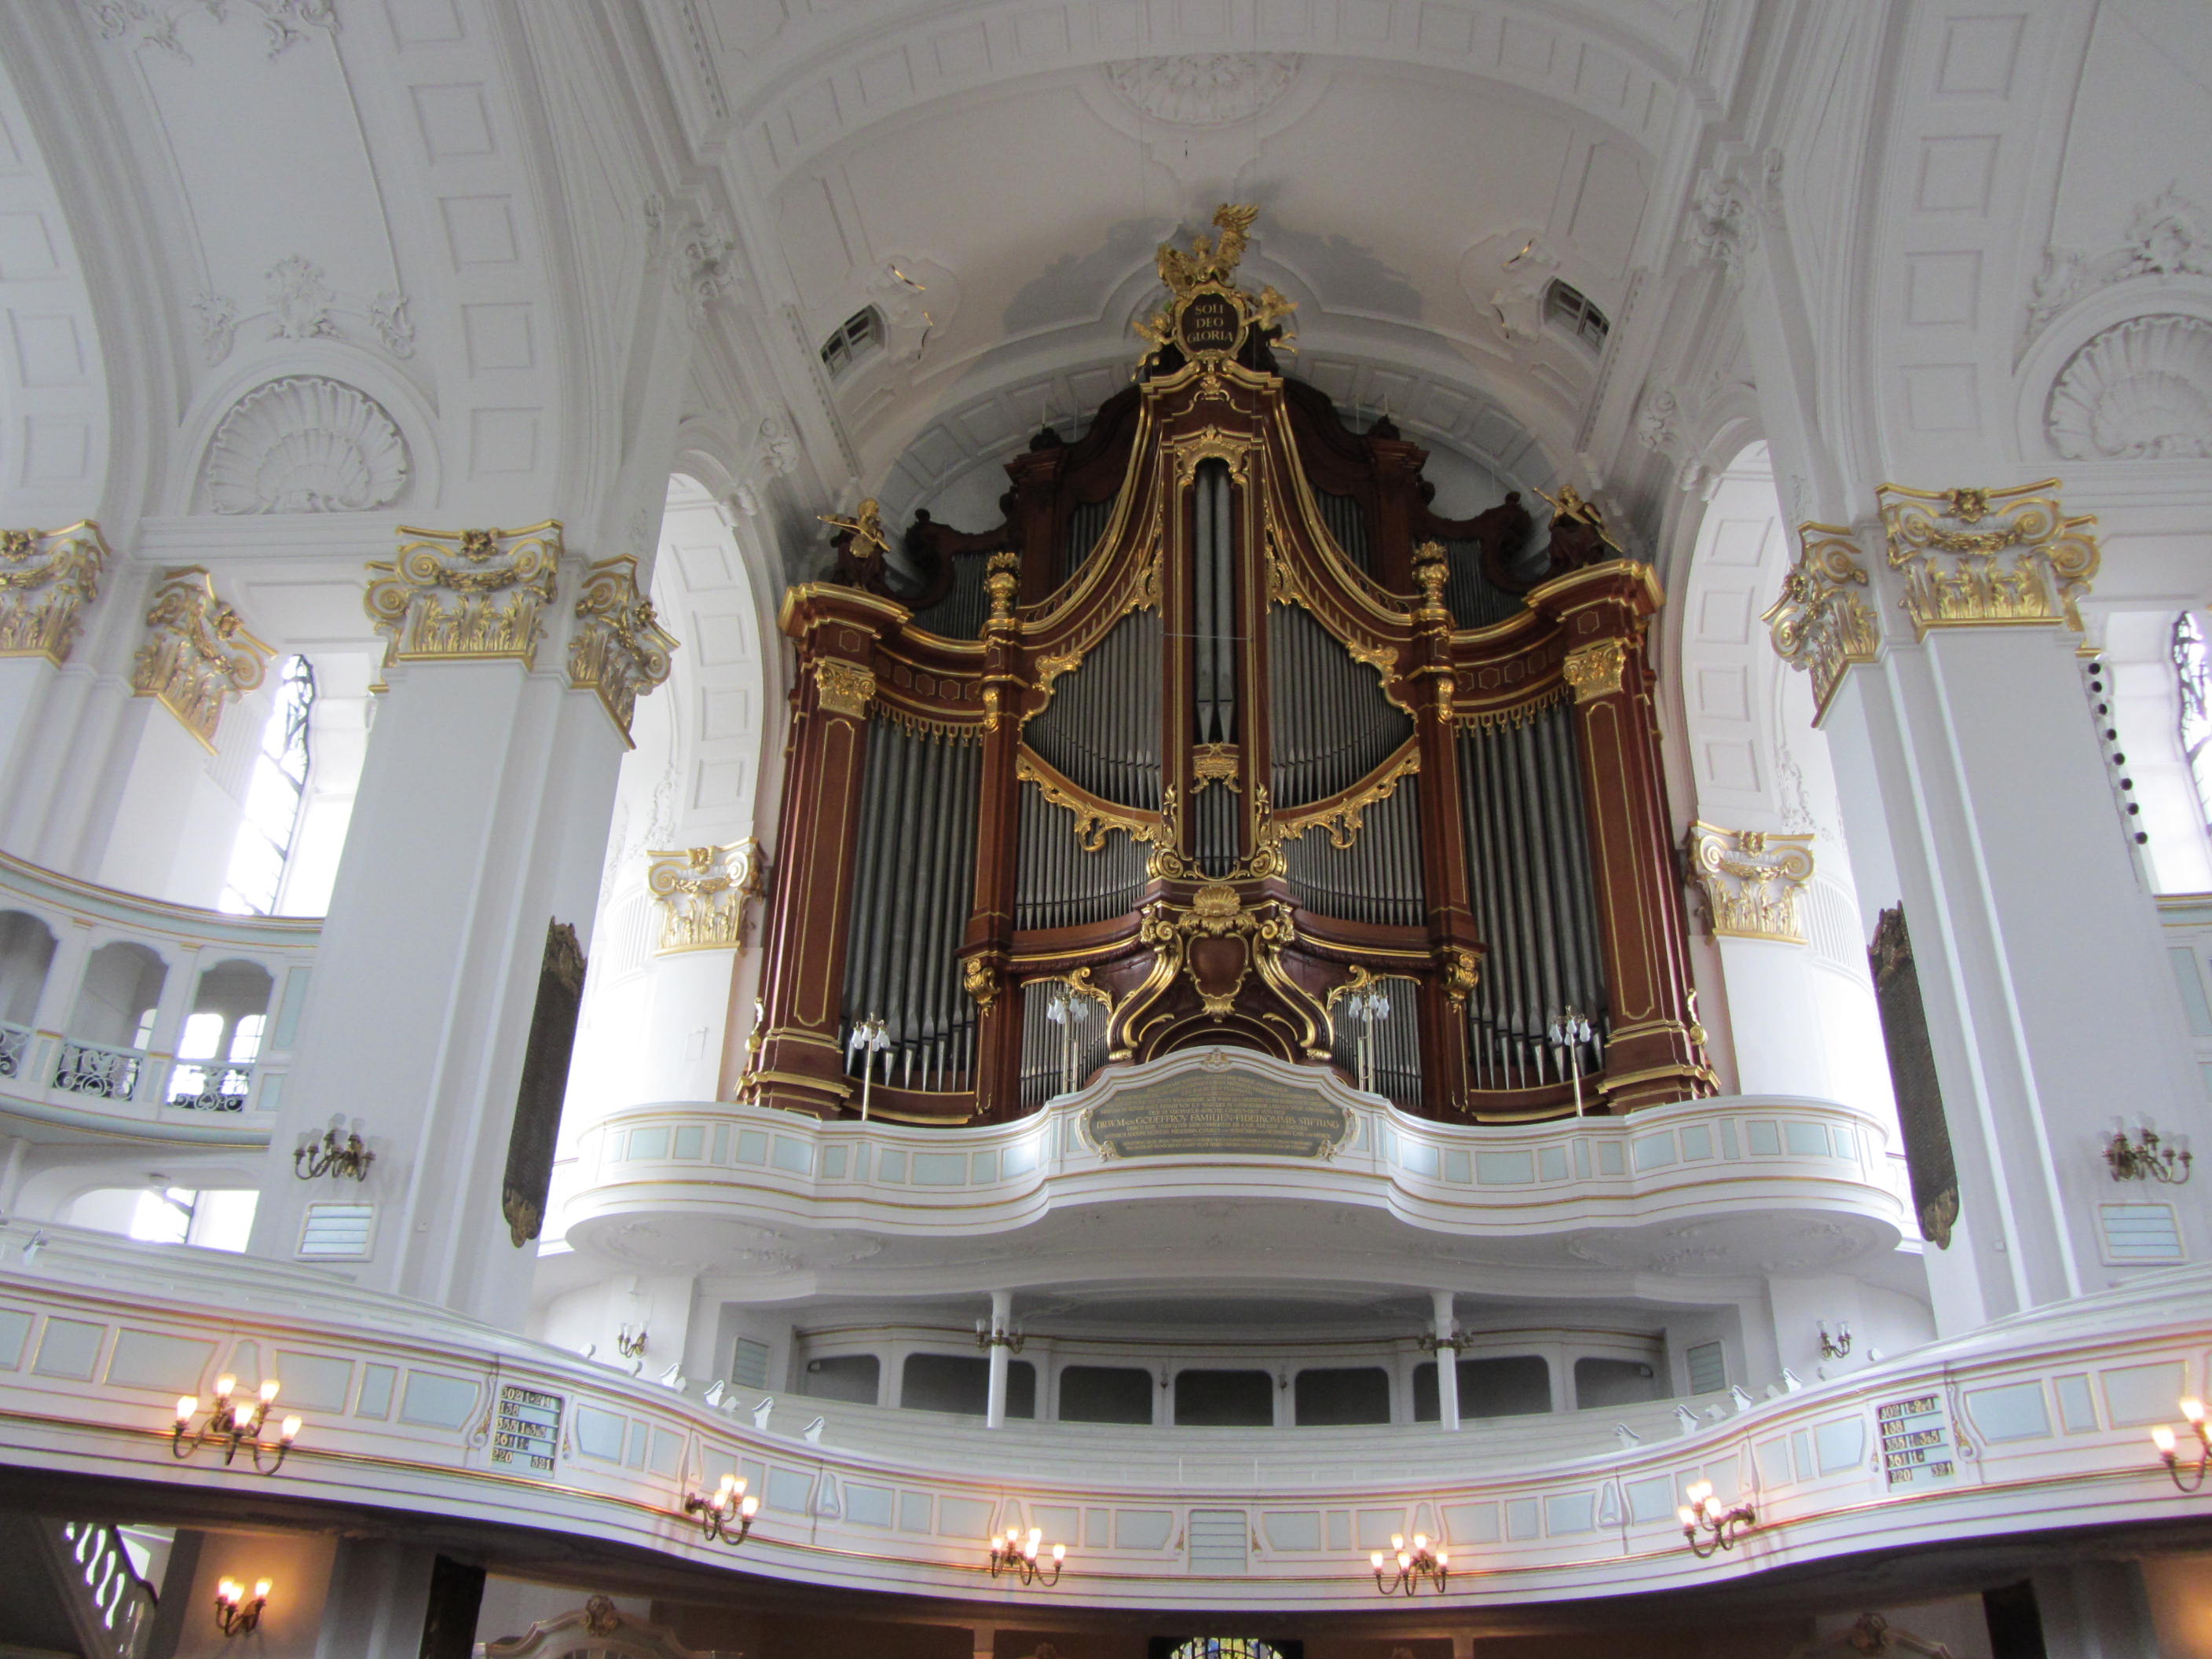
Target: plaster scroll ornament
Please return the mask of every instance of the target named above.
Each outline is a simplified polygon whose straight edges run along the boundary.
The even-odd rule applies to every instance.
[[[133,658],[131,678],[134,695],[154,697],[211,751],[225,706],[261,685],[274,650],[246,631],[239,612],[216,595],[210,574],[194,565],[164,571],[146,617],[146,639]]]
[[[1640,444],[1653,453],[1673,456],[1679,435],[1677,400],[1672,392],[1659,387],[1649,393],[1636,419],[1636,435]]]
[[[760,444],[759,459],[761,466],[771,477],[789,476],[797,467],[799,458],[799,443],[789,418],[778,411],[762,418],[758,429]]]
[[[2212,457],[2212,322],[2194,316],[2164,314],[2135,318],[2098,333],[2075,352],[2057,378],[2046,407],[2045,431],[2057,453],[2068,459],[2152,459]]]
[[[223,418],[210,443],[205,469],[210,501],[216,513],[229,514],[370,512],[398,499],[410,476],[407,447],[395,423],[380,405],[349,385],[318,376],[292,376],[269,382],[245,394]]]
[[[2033,287],[2020,343],[2023,348],[2068,306],[2103,287],[2136,278],[2212,277],[2212,216],[2172,185],[2137,209],[2120,243],[2095,255],[2052,244],[2045,249],[2043,266]]]
[[[395,289],[380,292],[369,304],[368,313],[371,327],[388,353],[395,358],[404,360],[412,356],[415,348],[415,326],[410,314],[409,297]]]
[[[301,255],[295,254],[278,261],[268,272],[270,289],[269,309],[276,322],[272,337],[302,339],[337,337],[337,329],[330,310],[336,297],[319,267]]]
[[[204,291],[189,302],[204,362],[210,368],[223,362],[233,348],[239,319],[236,303],[228,296]]]
[[[1295,53],[1211,53],[1111,62],[1103,65],[1108,82],[1127,103],[1144,114],[1176,125],[1200,127],[1219,126],[1253,116],[1276,100],[1295,81],[1301,60]]]
[[[1750,193],[1740,179],[1709,170],[1701,177],[1685,224],[1685,238],[1702,256],[1719,261],[1731,286],[1741,283],[1747,258],[1757,245],[1757,222]]]

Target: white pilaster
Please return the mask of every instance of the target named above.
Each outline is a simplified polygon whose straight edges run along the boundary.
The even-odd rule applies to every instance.
[[[994,1290],[991,1296],[986,1428],[995,1429],[1004,1427],[1010,1355],[1008,1342],[1012,1324],[1012,1290]]]
[[[1443,1345],[1457,1342],[1454,1292],[1444,1290],[1432,1291],[1433,1332],[1438,1345],[1436,1354],[1439,1422],[1444,1431],[1455,1433],[1460,1428],[1459,1392],[1456,1371],[1457,1347]]]

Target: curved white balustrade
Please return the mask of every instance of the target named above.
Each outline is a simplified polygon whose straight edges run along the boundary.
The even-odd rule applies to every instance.
[[[253,1481],[255,1495],[471,1518],[836,1587],[1037,1597],[988,1580],[983,1543],[994,1530],[1036,1526],[1069,1546],[1069,1569],[1051,1597],[1146,1610],[1358,1607],[1375,1596],[1364,1553],[1389,1531],[1425,1530],[1451,1550],[1452,1600],[1462,1605],[1650,1591],[1832,1557],[2045,1528],[2054,1513],[2082,1526],[2161,1518],[2185,1509],[2144,1433],[2207,1382],[2212,1268],[2176,1268],[1790,1393],[1685,1436],[1547,1462],[1486,1456],[1483,1437],[1370,1436],[1352,1471],[1316,1474],[1310,1453],[1340,1431],[1311,1431],[1219,1457],[1194,1448],[1166,1463],[1127,1455],[1127,1435],[1030,1430],[994,1460],[981,1431],[939,1435],[926,1419],[904,1424],[896,1448],[857,1449],[775,1431],[568,1354],[289,1265],[193,1253],[189,1300],[179,1297],[177,1247],[135,1246],[52,1227],[30,1252],[31,1228],[0,1227],[0,1428],[11,1462],[81,1475],[209,1487]],[[173,1403],[222,1371],[275,1376],[307,1425],[281,1474],[265,1478],[169,1455]],[[1708,1563],[1691,1557],[1674,1514],[1684,1488],[1699,1479],[1755,1506],[1758,1525],[1740,1547]],[[681,1511],[683,1496],[734,1470],[764,1502],[750,1541],[736,1553],[704,1542]],[[1250,1543],[1239,1571],[1188,1551],[1193,1512],[1242,1513]]]
[[[270,1120],[290,1068],[290,1047],[322,926],[318,919],[236,916],[130,895],[64,877],[0,853],[0,927],[19,930],[0,933],[0,1115],[41,1124],[50,1139],[79,1131],[109,1141],[118,1133],[160,1142],[258,1147],[268,1144]],[[253,1057],[179,1060],[178,1050],[207,969],[234,963],[251,964],[270,976],[263,1038]],[[143,1047],[93,1036],[82,1027],[88,1003],[106,1019],[128,1019],[134,1011],[116,1002],[118,988],[100,982],[94,957],[108,945],[139,946],[161,966],[161,989]],[[20,950],[27,936],[10,915],[33,917],[54,944],[42,975]],[[11,1004],[27,1005],[27,1018],[8,1018]]]
[[[836,1122],[734,1103],[654,1103],[614,1113],[580,1136],[575,1163],[562,1172],[568,1240],[586,1249],[647,1218],[732,1214],[735,1204],[750,1220],[790,1227],[859,1229],[887,1237],[996,1232],[1031,1224],[1059,1207],[1227,1197],[1369,1206],[1412,1227],[1494,1243],[1504,1252],[1541,1235],[1606,1235],[1606,1243],[1571,1246],[1572,1264],[1621,1269],[1663,1268],[1688,1246],[1662,1236],[1689,1223],[1711,1263],[1745,1270],[1781,1249],[1819,1254],[1823,1267],[1894,1248],[1907,1226],[1902,1173],[1880,1121],[1842,1104],[1787,1097],[1717,1098],[1647,1109],[1626,1117],[1587,1117],[1523,1126],[1450,1125],[1412,1117],[1315,1069],[1239,1054],[1237,1066],[1281,1076],[1352,1114],[1351,1131],[1334,1157],[1317,1158],[1225,1154],[1114,1158],[1090,1142],[1084,1115],[1125,1085],[1112,1075],[1010,1125],[948,1129]],[[1143,1068],[1150,1083],[1200,1071],[1210,1050]]]

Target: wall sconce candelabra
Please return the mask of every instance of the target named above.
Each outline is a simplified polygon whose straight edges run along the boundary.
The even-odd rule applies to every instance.
[[[868,1122],[872,1078],[876,1055],[890,1051],[891,1043],[885,1022],[880,1014],[872,1014],[854,1024],[848,1039],[847,1048],[848,1056],[857,1052],[861,1062],[862,1091],[860,1119]]]
[[[1839,1358],[1846,1356],[1851,1352],[1852,1338],[1847,1322],[1839,1321],[1832,1338],[1825,1320],[1818,1324],[1820,1355],[1824,1358]]]
[[[723,1476],[714,1493],[690,1492],[684,1500],[684,1513],[694,1517],[708,1541],[725,1543],[733,1547],[744,1542],[759,1506],[759,1498],[746,1492],[747,1481],[732,1473]]]
[[[2102,1150],[2114,1181],[2152,1179],[2167,1184],[2185,1184],[2191,1177],[2192,1155],[2188,1150],[2163,1143],[2155,1130],[2144,1124],[2130,1137],[2124,1129],[2116,1129]]]
[[[1723,1508],[1715,1501],[1711,1482],[1700,1480],[1686,1489],[1689,1504],[1677,1510],[1686,1539],[1698,1559],[1708,1559],[1719,1551],[1729,1549],[1755,1525],[1755,1512],[1751,1504],[1741,1502]]]
[[[1564,1050],[1571,1068],[1576,1116],[1583,1116],[1580,1063],[1583,1048],[1593,1040],[1595,1030],[1590,1021],[1571,1005],[1553,1017],[1547,1034],[1553,1047]]]
[[[295,1173],[297,1179],[310,1181],[329,1176],[364,1181],[375,1157],[357,1133],[349,1133],[342,1139],[336,1127],[325,1130],[319,1143],[310,1140],[295,1149]]]
[[[1389,1018],[1390,1010],[1389,996],[1379,982],[1371,982],[1351,992],[1345,1000],[1348,1015],[1358,1023],[1359,1031],[1357,1046],[1358,1086],[1363,1092],[1373,1092],[1373,1050],[1376,1024]]]
[[[1425,1534],[1415,1533],[1409,1547],[1404,1534],[1394,1534],[1391,1541],[1395,1559],[1395,1576],[1385,1579],[1386,1555],[1380,1550],[1370,1553],[1370,1560],[1377,1590],[1385,1595],[1399,1593],[1412,1596],[1425,1581],[1440,1593],[1448,1589],[1449,1559],[1447,1552],[1433,1547]]]
[[[205,1445],[221,1445],[226,1466],[234,1462],[241,1448],[250,1449],[256,1471],[273,1474],[282,1465],[302,1425],[298,1414],[285,1416],[280,1423],[272,1459],[264,1462],[268,1444],[261,1437],[271,1405],[280,1389],[276,1380],[264,1380],[252,1401],[235,1400],[236,1378],[226,1375],[217,1380],[216,1398],[201,1425],[194,1431],[191,1422],[201,1408],[197,1395],[180,1396],[177,1401],[172,1437],[172,1455],[182,1460]]]
[[[226,1638],[246,1635],[257,1628],[272,1586],[270,1579],[257,1580],[250,1598],[240,1581],[226,1577],[220,1581],[215,1599],[216,1619]]]
[[[2212,1466],[2212,1427],[2208,1427],[2204,1401],[2193,1398],[2184,1398],[2177,1403],[2199,1446],[2192,1463],[2185,1468],[2183,1456],[2177,1449],[2177,1437],[2172,1428],[2162,1425],[2151,1430],[2151,1437],[2167,1473],[2179,1491],[2193,1492],[2203,1486],[2209,1466]]]
[[[981,1349],[1004,1346],[1012,1353],[1020,1353],[1025,1343],[1025,1336],[1017,1328],[994,1326],[987,1318],[976,1321],[975,1337],[976,1346]]]
[[[1049,1562],[1049,1577],[1039,1556],[1042,1549],[1042,1529],[1033,1527],[1024,1534],[994,1534],[990,1541],[989,1572],[994,1579],[1011,1571],[1024,1586],[1036,1583],[1049,1587],[1058,1583],[1064,1564],[1066,1546],[1058,1543],[1052,1545],[1046,1558]]]
[[[1415,1339],[1417,1345],[1423,1352],[1433,1354],[1442,1351],[1449,1351],[1455,1354],[1474,1345],[1474,1339],[1463,1334],[1458,1325],[1455,1323],[1447,1335],[1431,1332],[1423,1333]]]
[[[646,1327],[641,1324],[635,1328],[624,1322],[620,1328],[616,1341],[617,1349],[623,1358],[632,1359],[641,1358],[647,1350],[647,1334]]]

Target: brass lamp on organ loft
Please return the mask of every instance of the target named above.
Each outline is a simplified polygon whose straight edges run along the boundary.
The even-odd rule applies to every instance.
[[[1162,246],[1163,305],[1137,326],[1149,345],[1135,385],[1103,404],[1078,442],[1042,431],[1012,463],[1003,524],[969,534],[918,514],[904,541],[916,579],[902,579],[848,525],[837,540],[839,580],[793,587],[781,616],[801,663],[757,1049],[744,1085],[756,1100],[826,1115],[858,1115],[861,1066],[872,1064],[872,1116],[945,1124],[1015,1118],[1076,1079],[1195,1045],[1224,1045],[1342,1071],[1420,1115],[1495,1122],[1572,1113],[1576,1084],[1609,1112],[1712,1093],[1692,999],[1644,639],[1662,596],[1649,567],[1620,556],[1595,509],[1563,490],[1541,541],[1516,495],[1466,520],[1432,514],[1422,450],[1384,420],[1354,432],[1321,392],[1279,373],[1274,356],[1291,306],[1234,280],[1255,210],[1224,206],[1190,252]],[[881,1018],[889,1049],[851,1046],[852,1026]],[[1563,1010],[1579,1011],[1589,1034],[1571,1049],[1556,1040]]]

